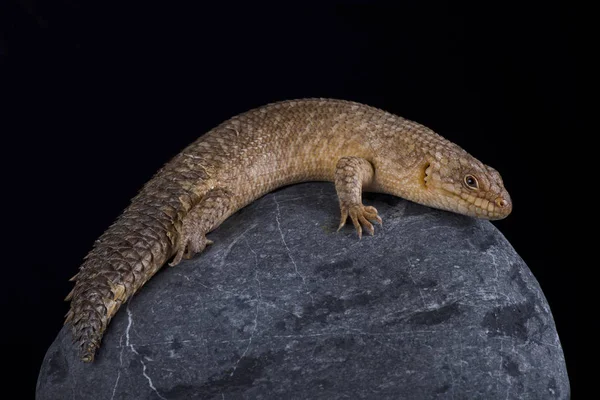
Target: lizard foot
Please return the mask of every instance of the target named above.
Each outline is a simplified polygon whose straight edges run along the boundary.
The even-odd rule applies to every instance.
[[[199,235],[195,235],[185,235],[181,238],[181,242],[178,249],[174,259],[169,265],[173,267],[180,263],[183,258],[189,259],[195,255],[195,254],[200,253],[205,249],[207,245],[213,244],[214,242],[206,238],[204,234]]]
[[[338,232],[346,223],[348,216],[351,218],[353,224],[357,231],[359,238],[362,238],[362,225],[372,236],[374,233],[374,228],[370,221],[375,221],[382,225],[382,220],[378,215],[376,207],[360,205],[341,206],[341,219]]]

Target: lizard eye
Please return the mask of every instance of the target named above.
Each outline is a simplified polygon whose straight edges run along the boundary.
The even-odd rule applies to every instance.
[[[464,181],[465,185],[470,189],[478,189],[479,187],[477,179],[472,175],[471,176],[470,174],[465,176]]]

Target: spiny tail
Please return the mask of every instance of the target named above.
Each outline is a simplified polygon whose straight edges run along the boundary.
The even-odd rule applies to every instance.
[[[197,153],[198,149],[190,147],[189,151],[185,150],[176,156],[155,174],[151,180],[147,182],[131,204],[97,241],[85,260],[78,273],[71,280],[75,281],[75,287],[65,300],[71,300],[71,307],[66,316],[65,324],[71,323],[74,343],[80,349],[82,361],[92,362],[103,335],[110,321],[122,304],[126,301],[150,279],[173,255],[178,244],[182,220],[192,207],[206,191],[204,183],[210,178],[211,165],[199,156],[190,157],[188,152]]]
[[[147,282],[172,255],[174,245],[175,221],[182,219],[180,203],[149,196],[133,203],[96,242],[94,247],[87,256],[79,272],[71,280],[76,282],[74,288],[65,300],[71,300],[71,307],[66,316],[65,324],[70,323],[72,327],[73,340],[80,352],[82,360],[88,362],[93,361],[96,351],[99,347],[103,335],[110,321],[122,304]]]

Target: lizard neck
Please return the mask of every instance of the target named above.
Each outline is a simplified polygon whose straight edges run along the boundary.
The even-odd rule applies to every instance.
[[[423,195],[425,187],[425,171],[429,164],[428,157],[424,155],[418,157],[414,157],[409,160],[402,160],[398,158],[392,159],[379,155],[375,157],[373,162],[375,171],[374,182],[368,190],[392,195],[406,199],[411,201],[420,202],[424,200]]]

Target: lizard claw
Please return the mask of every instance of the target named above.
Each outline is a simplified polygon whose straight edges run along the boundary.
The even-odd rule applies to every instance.
[[[361,240],[363,227],[372,235],[374,235],[374,228],[370,221],[375,221],[382,226],[382,220],[378,215],[377,210],[371,206],[366,206],[362,205],[341,206],[341,220],[337,232],[346,224],[347,217],[349,216]]]
[[[207,245],[213,244],[214,242],[206,238],[207,237],[203,234],[199,235],[187,235],[183,236],[175,257],[171,263],[168,264],[172,267],[180,263],[183,258],[188,259],[192,258],[195,254],[200,253],[205,249]]]

